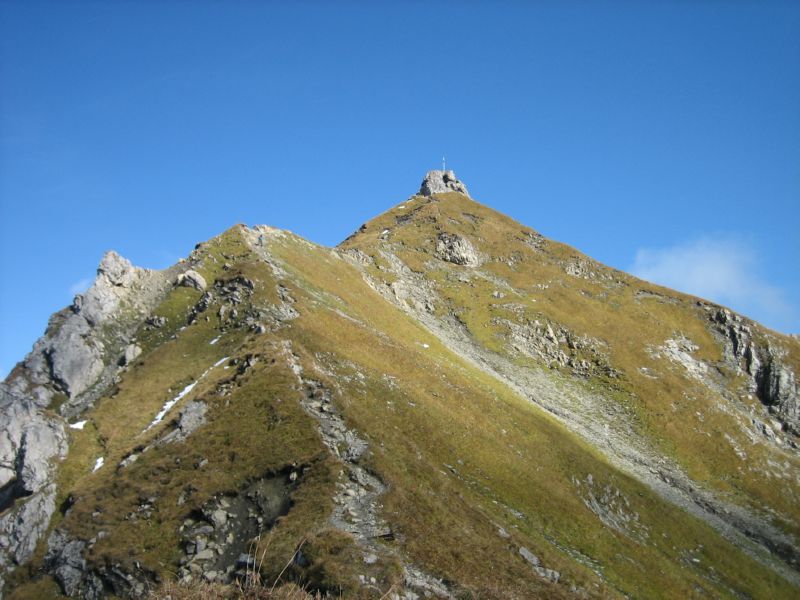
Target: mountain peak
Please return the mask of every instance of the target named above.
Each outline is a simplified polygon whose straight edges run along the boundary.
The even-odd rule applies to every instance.
[[[467,189],[464,183],[458,179],[453,170],[433,170],[428,171],[420,187],[420,194],[426,196],[430,196],[437,193],[456,192],[469,196]]]
[[[234,225],[164,271],[139,269],[113,251],[105,254],[92,287],[51,318],[46,333],[0,387],[0,595],[11,598],[82,597],[162,598],[176,589],[186,598],[242,584],[261,594],[257,581],[276,582],[266,596],[287,597],[302,584],[315,598],[333,589],[344,598],[413,597],[526,597],[531,598],[686,597],[703,593],[710,597],[791,598],[800,590],[800,449],[800,342],[771,332],[719,306],[642,281],[603,265],[470,198],[453,171],[428,172],[420,193],[376,216],[334,250],[273,227]]]

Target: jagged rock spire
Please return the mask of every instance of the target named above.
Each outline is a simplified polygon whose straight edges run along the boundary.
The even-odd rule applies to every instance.
[[[434,194],[448,192],[457,192],[470,196],[464,183],[460,181],[452,170],[431,170],[426,175],[421,185],[419,194],[429,196]]]

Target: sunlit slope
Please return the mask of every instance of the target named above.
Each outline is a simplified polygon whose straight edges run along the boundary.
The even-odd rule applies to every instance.
[[[796,589],[699,520],[607,461],[608,448],[571,430],[490,369],[476,367],[474,355],[450,345],[428,325],[428,315],[530,375],[544,395],[563,390],[564,417],[582,409],[581,397],[597,398],[604,412],[599,424],[629,432],[633,443],[676,460],[693,478],[740,503],[771,510],[776,525],[791,531],[797,517],[794,484],[755,472],[719,439],[724,431],[744,445],[735,413],[714,410],[719,393],[686,377],[685,367],[651,357],[646,346],[660,346],[678,330],[700,347],[697,357],[717,361],[720,351],[695,300],[652,287],[596,265],[568,248],[546,240],[456,193],[433,203],[419,198],[376,219],[338,251],[313,245],[291,234],[267,228],[236,227],[200,247],[191,257],[213,293],[176,287],[154,314],[167,325],[142,328],[137,337],[143,351],[109,394],[83,415],[84,428],[71,430],[70,454],[60,468],[59,503],[52,529],[86,543],[86,570],[110,583],[115,569],[147,581],[202,575],[191,570],[188,533],[218,506],[238,506],[265,482],[290,500],[275,517],[219,543],[221,557],[238,550],[257,557],[264,580],[271,581],[291,562],[284,575],[315,589],[351,597],[379,598],[404,586],[408,571],[423,571],[455,597],[495,598],[562,597],[792,597]],[[522,334],[510,342],[511,324],[537,321],[558,340],[561,325],[573,338],[567,356],[583,375],[555,354],[549,365]],[[468,237],[482,256],[479,268],[436,260],[436,238],[443,231]],[[32,567],[17,572],[17,597],[37,597],[52,584],[38,570],[48,565],[44,544]],[[206,405],[205,422],[180,441],[164,440],[176,430],[176,417],[195,401]],[[775,461],[779,448],[747,445],[749,461]],[[601,278],[566,275],[561,260],[586,266]],[[151,424],[169,402],[178,399],[159,423]],[[135,593],[120,575],[119,594]],[[402,288],[420,284],[424,293]]]
[[[796,567],[795,537],[799,529],[797,436],[790,419],[756,396],[753,378],[732,363],[733,341],[726,336],[734,326],[749,333],[745,353],[766,348],[796,373],[800,351],[796,338],[778,335],[705,301],[656,286],[604,266],[569,247],[550,240],[463,195],[452,193],[429,197],[415,196],[369,222],[340,246],[359,264],[376,290],[440,334],[486,370],[500,374],[608,454],[630,464],[639,465],[702,506],[714,497],[718,511],[736,526],[782,552],[785,560]],[[467,248],[453,248],[454,237],[467,241]]]

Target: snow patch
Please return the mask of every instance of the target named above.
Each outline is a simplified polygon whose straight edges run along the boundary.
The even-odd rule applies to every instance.
[[[84,427],[87,422],[87,420],[83,420],[78,422],[70,424],[69,423],[69,428],[77,430],[83,430]]]
[[[149,425],[144,429],[142,433],[146,432],[162,421],[168,412],[182,399],[193,390],[198,383],[214,368],[220,366],[231,358],[227,356],[221,359],[205,370],[197,380],[188,385],[179,393],[173,398],[165,403],[162,408],[157,414]]]
[[[103,458],[102,456],[97,459],[93,468],[92,472],[96,472],[98,470],[103,466],[104,462],[104,456]]]
[[[166,402],[154,419],[144,431],[147,431],[163,420],[163,419],[166,414],[175,404],[192,391],[202,377],[201,378],[185,387],[176,397]]]

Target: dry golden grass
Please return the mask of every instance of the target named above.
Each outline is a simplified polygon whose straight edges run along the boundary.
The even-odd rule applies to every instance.
[[[160,588],[149,595],[148,600],[320,600],[324,597],[319,594],[312,594],[294,584],[286,584],[273,588],[269,586],[251,586],[245,587],[234,585],[229,585],[202,583],[185,585],[174,582],[167,582]]]

